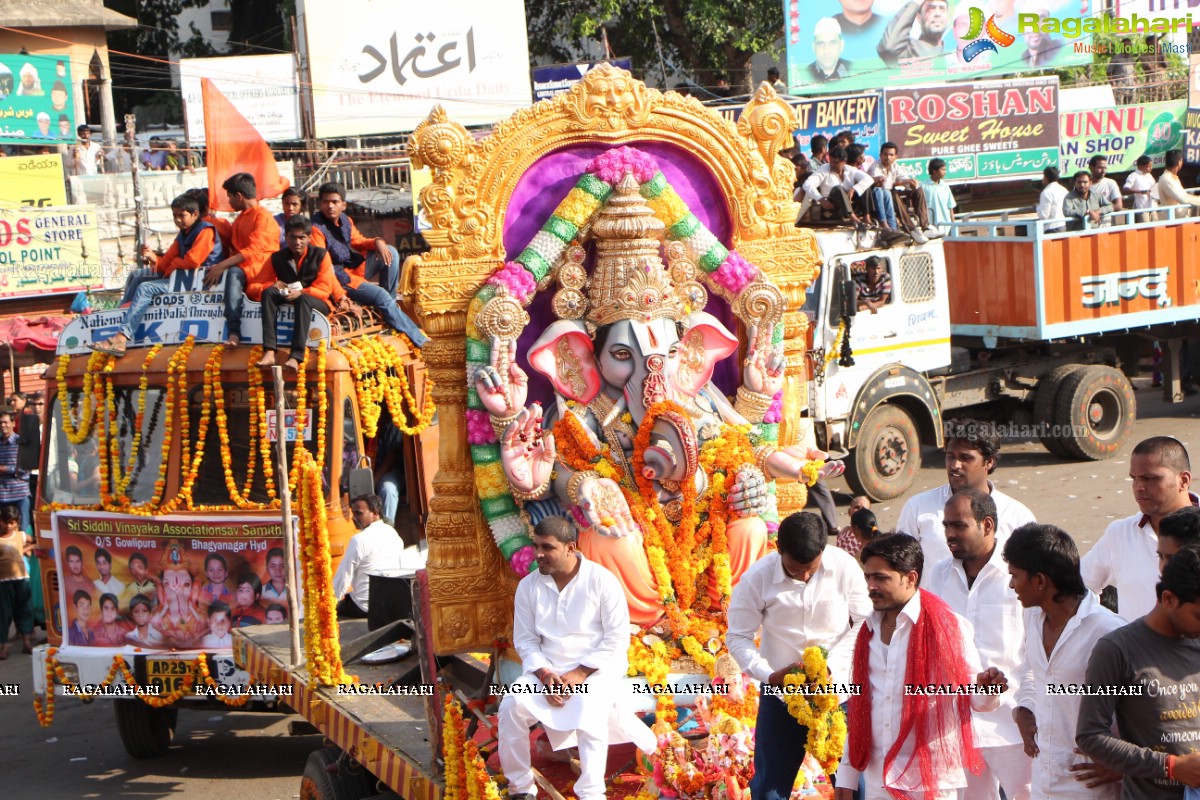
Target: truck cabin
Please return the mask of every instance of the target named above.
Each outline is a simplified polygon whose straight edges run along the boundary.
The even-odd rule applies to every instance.
[[[167,367],[182,346],[165,347],[149,359],[149,349],[137,349],[115,362],[111,375],[112,399],[104,398],[108,412],[83,396],[89,356],[72,356],[48,384],[48,404],[37,509],[88,508],[129,513],[174,514],[202,517],[223,514],[277,516],[281,477],[277,462],[275,393],[269,370],[251,378],[247,346],[224,352],[219,374],[206,380],[205,368],[214,346],[196,344],[187,356],[180,402],[179,383]],[[386,400],[368,411],[378,417],[375,437],[366,436],[352,362],[341,351],[326,352],[326,425],[318,432],[319,402],[315,354],[309,354],[304,399],[306,426],[301,445],[315,457],[324,446],[323,482],[334,567],[354,529],[350,500],[377,484],[369,465],[385,463],[398,481],[400,508],[396,527],[411,545],[417,542],[432,477],[428,449],[436,447],[436,436],[406,436],[394,426]],[[399,337],[385,337],[403,352],[409,384],[419,403],[426,392],[423,364]],[[288,382],[284,434],[289,465],[297,448],[294,414],[300,400],[295,382]],[[48,514],[39,510],[37,531],[52,530]],[[48,609],[57,618],[57,599],[47,594]],[[65,410],[58,375],[64,376]],[[102,379],[87,381],[93,392]],[[272,465],[270,476],[262,466],[268,459]],[[180,494],[190,486],[190,503]]]

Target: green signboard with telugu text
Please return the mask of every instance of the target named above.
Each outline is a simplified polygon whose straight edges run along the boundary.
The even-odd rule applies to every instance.
[[[69,58],[65,55],[0,54],[0,144],[21,145],[54,145],[72,142],[76,139],[73,97]]]

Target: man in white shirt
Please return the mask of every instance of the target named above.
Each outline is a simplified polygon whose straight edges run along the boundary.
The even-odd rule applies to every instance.
[[[855,559],[838,547],[826,547],[828,537],[825,522],[816,514],[801,512],[790,515],[780,524],[776,552],[767,555],[748,568],[732,592],[728,614],[727,648],[744,672],[763,684],[756,727],[760,733],[755,754],[755,775],[750,786],[752,799],[788,797],[805,755],[805,731],[788,711],[781,697],[770,693],[772,688],[783,687],[786,674],[801,666],[805,648],[820,645],[830,650],[827,661],[833,685],[848,683],[855,634],[863,619],[872,612],[862,571]]]
[[[879,160],[874,163],[868,171],[876,183],[871,194],[876,201],[876,209],[883,208],[889,225],[895,230],[899,219],[899,228],[910,232],[914,241],[924,243],[930,238],[936,238],[942,235],[939,229],[930,225],[928,208],[924,191],[907,169],[898,163],[898,146],[892,142],[885,142],[881,147]],[[911,200],[913,211],[911,215],[907,206],[906,198]]]
[[[1098,194],[1111,203],[1113,211],[1123,211],[1123,202],[1120,188],[1114,179],[1106,177],[1108,166],[1107,158],[1102,155],[1094,155],[1089,161],[1089,168],[1091,175],[1091,191]]]
[[[1183,164],[1182,150],[1175,149],[1167,152],[1164,158],[1164,169],[1157,183],[1160,202],[1163,206],[1187,205],[1194,206],[1200,206],[1200,197],[1185,191],[1178,176]],[[1196,213],[1193,208],[1192,213]]]
[[[1020,647],[1024,637],[1021,606],[1016,595],[1009,585],[1009,576],[996,540],[996,505],[991,495],[972,489],[961,489],[945,505],[943,520],[946,540],[952,557],[931,566],[922,586],[946,602],[955,613],[967,619],[974,629],[974,643],[982,661],[1009,676],[1017,676]],[[1004,694],[999,709],[974,716],[975,743],[984,757],[986,768],[978,775],[968,774],[964,800],[998,800],[1000,787],[1010,800],[1029,799],[1032,764],[1023,751],[1021,736],[1012,715],[1015,705],[1012,691]],[[1010,689],[1020,689],[1019,683],[1010,677]]]
[[[1154,209],[1158,204],[1157,180],[1152,173],[1153,161],[1148,155],[1141,155],[1136,162],[1136,170],[1128,175],[1123,187],[1124,191],[1132,195],[1132,206],[1135,210]],[[1155,221],[1156,215],[1152,213],[1136,216],[1134,222]]]
[[[369,609],[369,575],[396,577],[400,575],[404,542],[392,526],[382,519],[383,502],[377,495],[369,494],[354,499],[351,504],[352,518],[359,531],[348,542],[341,562],[334,577],[333,589],[335,597],[339,598],[337,609],[338,618],[365,618]]]
[[[1002,549],[1013,589],[1023,609],[1024,639],[1020,650],[1019,682],[1012,714],[1021,734],[1025,754],[1033,759],[1031,797],[1035,800],[1117,800],[1122,790],[1119,783],[1110,782],[1090,788],[1086,784],[1098,779],[1119,779],[1119,774],[1077,757],[1074,751],[1080,696],[1064,692],[1051,693],[1053,688],[1084,685],[1086,667],[1094,645],[1103,636],[1125,625],[1125,621],[1101,605],[1098,598],[1086,589],[1079,568],[1079,556],[1074,540],[1064,531],[1051,525],[1029,524],[1014,531]]]
[[[1082,559],[1081,570],[1087,588],[1098,594],[1111,584],[1117,588],[1118,614],[1127,621],[1134,621],[1149,613],[1157,603],[1155,586],[1160,577],[1157,551],[1159,522],[1169,513],[1198,503],[1196,496],[1190,493],[1190,461],[1186,448],[1175,437],[1157,436],[1142,441],[1133,449],[1130,460],[1130,474],[1134,498],[1138,505],[1139,512],[1111,523],[1101,538]]]
[[[1001,436],[993,423],[973,420],[959,420],[947,424],[944,440],[948,484],[914,496],[906,502],[901,512],[896,530],[914,536],[920,541],[927,564],[933,565],[949,557],[942,521],[945,504],[954,493],[966,487],[991,494],[997,508],[997,541],[1001,546],[1011,531],[1024,524],[1036,521],[1031,511],[1020,502],[995,488],[989,477],[995,470],[1000,451]]]
[[[620,691],[619,682],[627,670],[630,620],[624,592],[617,578],[609,571],[585,559],[577,549],[577,533],[573,525],[561,517],[549,517],[538,523],[533,536],[538,571],[521,579],[514,601],[513,645],[522,660],[523,675],[513,684],[519,692],[504,695],[498,711],[498,751],[502,769],[509,782],[509,800],[532,800],[537,791],[531,767],[529,727],[541,722],[554,750],[578,745],[581,771],[573,789],[578,800],[602,800],[605,796],[605,769],[609,743],[633,742],[645,753],[655,752],[655,733],[622,705],[627,693]]]
[[[854,212],[852,203],[855,196],[864,194],[872,185],[874,181],[868,174],[847,164],[847,154],[845,148],[835,147],[829,151],[829,163],[817,167],[802,186],[804,194],[800,214],[802,219],[813,204],[819,206],[822,219],[850,220],[856,225],[862,222]]]
[[[1036,211],[1038,220],[1060,220],[1064,218],[1063,211],[1063,203],[1068,194],[1068,190],[1059,183],[1059,169],[1055,167],[1046,167],[1043,172],[1043,189],[1040,195]],[[1046,225],[1044,229],[1047,232],[1061,231],[1065,230],[1065,221]]]
[[[88,125],[82,124],[77,127],[78,143],[70,147],[64,164],[68,175],[96,175],[99,170],[99,163],[103,156],[103,149],[101,145],[91,139],[91,131]]]
[[[126,585],[111,574],[112,555],[106,548],[98,548],[93,557],[100,577],[93,582],[99,594],[110,593],[119,598],[124,591]]]
[[[995,710],[1006,687],[1004,673],[992,667],[982,672],[970,623],[958,616],[937,596],[918,588],[924,564],[920,543],[907,534],[893,534],[868,542],[862,553],[866,580],[874,611],[857,634],[852,678],[861,693],[849,699],[847,744],[836,777],[836,800],[850,800],[861,776],[865,778],[865,800],[886,800],[905,795],[926,800],[953,800],[966,784],[966,772],[981,770],[984,760],[972,742],[971,712]],[[930,686],[944,690],[928,692]]]

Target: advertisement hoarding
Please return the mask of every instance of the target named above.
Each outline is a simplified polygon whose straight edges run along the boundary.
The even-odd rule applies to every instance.
[[[103,275],[99,246],[96,210],[89,206],[71,206],[44,208],[6,208],[0,205],[0,297],[14,297],[74,292],[101,285]]]
[[[565,92],[581,80],[586,73],[599,64],[608,63],[625,70],[632,70],[632,60],[628,58],[615,58],[606,60],[572,64],[559,64],[534,67],[532,71],[533,89],[533,101],[537,102]]]
[[[1085,32],[1071,38],[1062,33],[1019,32],[1018,15],[1034,13],[1072,26],[1087,16],[1088,0],[978,0],[958,3],[941,0],[878,0],[852,3],[847,0],[784,0],[789,93],[803,95],[838,92],[957,79],[979,79],[1091,63],[1091,35]]]
[[[928,159],[939,156],[947,162],[947,181],[1009,179],[1040,175],[1044,167],[1058,165],[1059,153],[1058,77],[953,84],[885,90],[884,105],[888,139],[898,145],[900,160],[919,180],[925,180]]]
[[[166,516],[154,517],[97,512],[59,511],[54,518],[64,644],[76,647],[135,648],[154,651],[186,650],[229,651],[232,645],[229,629],[268,622],[268,607],[282,606],[285,620],[287,611],[283,533],[280,521],[258,518],[202,519]]]
[[[1111,173],[1134,170],[1136,159],[1144,154],[1154,159],[1154,167],[1162,167],[1167,150],[1183,147],[1187,108],[1184,99],[1165,102],[1116,106],[1060,114],[1060,168],[1065,176],[1088,167],[1088,161],[1095,155],[1105,155]]]
[[[189,140],[194,144],[202,144],[206,141],[200,80],[208,77],[221,92],[266,141],[294,140],[302,137],[300,118],[298,85],[294,57],[290,53],[261,55],[187,59],[180,60],[180,80]]]
[[[877,156],[884,140],[882,120],[882,105],[880,93],[871,93],[842,97],[807,100],[795,104],[796,122],[795,140],[803,153],[809,153],[812,138],[819,134],[830,138],[839,131],[849,130],[855,134],[855,142],[864,146],[867,153]]]
[[[1184,156],[1185,162],[1193,164],[1200,163],[1200,108],[1188,108],[1186,114],[1186,123],[1184,133]]]
[[[19,145],[53,145],[75,142],[74,94],[71,89],[70,60],[67,55],[0,54],[0,144]]]
[[[63,177],[62,155],[56,153],[43,155],[25,156],[13,156],[0,159],[0,207],[19,207],[24,206],[41,207],[66,205],[67,201]]]
[[[485,4],[470,0],[442,0],[437,3],[390,3],[379,0],[301,0],[301,14],[307,40],[306,52],[311,74],[316,135],[323,138],[411,131],[439,104],[454,121],[467,125],[491,124],[532,103],[524,6],[519,0],[494,0]]]

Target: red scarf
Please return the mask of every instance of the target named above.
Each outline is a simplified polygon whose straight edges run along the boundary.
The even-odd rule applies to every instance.
[[[905,694],[897,737],[886,754],[883,767],[884,778],[890,775],[903,743],[914,735],[916,746],[908,763],[902,766],[899,775],[903,775],[916,765],[920,773],[920,785],[925,792],[937,789],[939,773],[963,766],[975,774],[982,772],[983,760],[972,739],[970,699],[967,695],[946,696]],[[970,685],[974,679],[968,672],[958,620],[945,601],[926,591],[920,590],[921,609],[909,639],[905,676],[905,684]],[[872,749],[872,706],[869,669],[870,640],[874,632],[865,623],[859,630],[853,661],[853,679],[862,692],[848,701],[850,765],[861,772],[866,770]],[[898,800],[912,800],[908,791],[888,787],[889,794]],[[953,711],[946,714],[945,703],[955,704]]]

